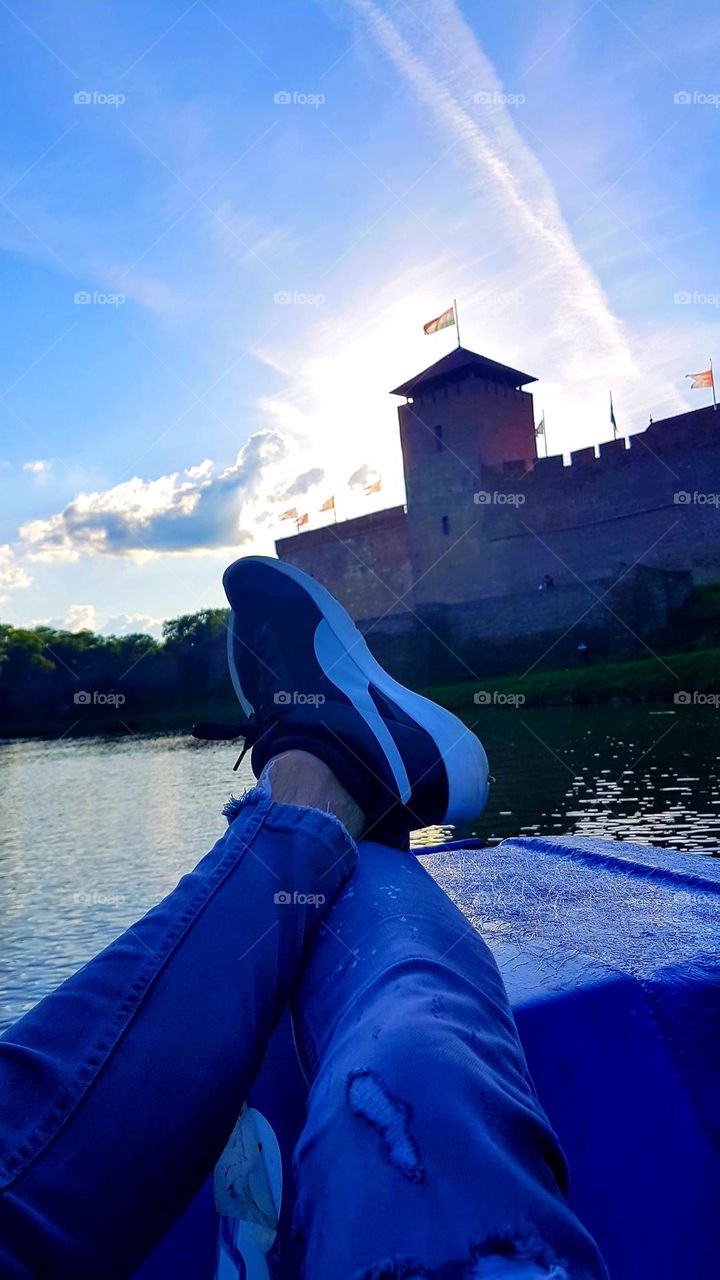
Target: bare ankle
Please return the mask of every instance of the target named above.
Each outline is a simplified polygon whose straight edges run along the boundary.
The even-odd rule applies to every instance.
[[[364,814],[327,765],[311,753],[300,750],[290,750],[270,760],[260,776],[269,782],[273,799],[279,803],[312,808],[331,813],[341,821],[353,840],[359,839],[367,825]]]

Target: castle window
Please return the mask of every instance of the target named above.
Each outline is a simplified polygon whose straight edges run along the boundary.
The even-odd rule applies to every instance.
[[[437,424],[433,429],[435,438],[436,451],[441,451],[444,449],[443,436],[443,429],[441,424]]]
[[[446,515],[442,515],[442,531],[443,535],[448,535],[450,530],[449,527],[449,517]]]

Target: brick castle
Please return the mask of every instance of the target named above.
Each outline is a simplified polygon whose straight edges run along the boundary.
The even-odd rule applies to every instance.
[[[562,456],[537,457],[532,394],[523,389],[535,378],[460,347],[393,391],[404,399],[398,410],[407,504],[277,540],[277,556],[312,573],[344,603],[379,658],[400,678],[416,682],[457,679],[543,662],[546,666],[577,659],[577,644],[587,644],[593,653],[627,656],[644,648],[696,584],[720,579],[720,413],[708,407],[653,423],[643,432],[573,453],[567,466]]]

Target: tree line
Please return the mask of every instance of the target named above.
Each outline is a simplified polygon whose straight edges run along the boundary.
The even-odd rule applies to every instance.
[[[142,633],[105,637],[88,630],[69,632],[45,626],[26,629],[0,623],[0,733],[6,736],[62,729],[64,724],[78,729],[123,721],[142,727],[143,720],[177,722],[178,727],[206,705],[227,703],[226,717],[233,718],[235,699],[228,673],[226,654],[227,609],[206,609],[164,622],[161,641]]]

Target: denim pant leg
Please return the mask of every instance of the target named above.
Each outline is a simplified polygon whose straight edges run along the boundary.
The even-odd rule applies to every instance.
[[[600,1280],[607,1274],[594,1243],[567,1205],[565,1160],[534,1091],[500,974],[485,943],[416,859],[375,844],[362,843],[357,871],[326,917],[292,1005],[297,1038],[312,1083],[306,1123],[295,1153],[297,1196],[295,1224],[308,1280],[491,1279]]]
[[[342,825],[328,813],[274,804],[261,786],[247,796],[225,836],[167,898],[11,1028],[0,1041],[0,1273],[4,1277],[127,1276],[164,1233],[210,1173],[233,1126],[278,1017],[295,984],[306,949],[324,912],[318,898],[330,901],[356,862],[356,848]]]

